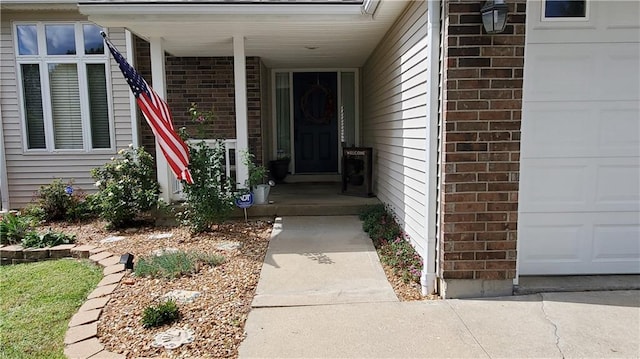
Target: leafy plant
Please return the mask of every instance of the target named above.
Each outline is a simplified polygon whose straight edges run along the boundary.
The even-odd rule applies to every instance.
[[[24,216],[19,216],[13,213],[8,213],[3,215],[2,219],[0,221],[0,244],[4,245],[19,244],[28,234],[33,232],[33,228],[35,224],[32,218]]]
[[[134,269],[136,276],[160,277],[164,278],[173,279],[181,276],[195,273],[198,271],[200,264],[208,264],[214,266],[220,265],[225,260],[223,256],[191,252],[177,251],[179,252],[172,252],[164,253],[158,256],[149,256],[140,258]]]
[[[190,106],[187,111],[191,119],[191,122],[196,125],[197,138],[201,139],[206,138],[206,125],[211,122],[215,119],[215,115],[213,109],[209,111],[203,111],[198,108],[198,104],[192,102]],[[186,132],[186,128],[184,131]]]
[[[175,302],[171,300],[168,300],[163,302],[156,305],[151,305],[145,308],[143,312],[142,320],[141,320],[143,327],[148,328],[152,327],[156,327],[171,323],[179,319],[180,314],[178,307]]]
[[[143,213],[155,207],[158,203],[159,185],[156,180],[154,169],[154,161],[151,155],[145,151],[143,147],[135,149],[131,145],[126,149],[119,150],[118,156],[102,167],[92,169],[91,173],[96,182],[98,189],[95,199],[94,205],[99,208],[100,216],[109,222],[109,227],[118,228],[127,226]]]
[[[23,247],[28,248],[39,248],[52,247],[57,245],[66,244],[70,244],[75,243],[76,239],[75,235],[68,235],[64,233],[52,231],[51,230],[41,235],[33,231],[32,232],[28,232],[22,240]]]
[[[51,184],[42,186],[37,193],[37,197],[36,202],[29,205],[23,212],[37,219],[53,221],[60,220],[83,220],[95,216],[95,212],[85,205],[86,194],[80,189],[73,186],[73,180],[65,183],[60,179],[54,179]]]
[[[186,200],[179,215],[183,224],[189,226],[192,233],[200,233],[208,230],[214,224],[220,223],[228,218],[234,207],[233,186],[230,179],[226,177],[225,164],[225,152],[224,143],[221,139],[216,146],[209,147],[204,141],[189,145],[190,157],[190,163],[189,167],[194,183],[190,184],[183,182],[183,190]]]
[[[382,262],[392,267],[395,273],[399,276],[406,282],[420,282],[420,276],[423,263],[421,258],[409,241],[407,235],[403,233],[390,211],[384,205],[380,205],[370,206],[360,213],[360,218],[363,222],[363,230],[369,234],[379,255]]]
[[[264,180],[267,176],[267,171],[265,167],[261,165],[256,165],[255,160],[255,155],[254,155],[248,151],[242,153],[243,163],[247,166],[248,170],[248,178],[245,183],[245,186],[250,189],[255,188],[258,184],[262,184]]]

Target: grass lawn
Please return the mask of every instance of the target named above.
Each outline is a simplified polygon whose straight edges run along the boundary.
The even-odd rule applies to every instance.
[[[63,342],[69,320],[102,278],[102,269],[92,264],[69,259],[5,266],[0,266],[0,358],[64,358],[63,351],[64,346]]]

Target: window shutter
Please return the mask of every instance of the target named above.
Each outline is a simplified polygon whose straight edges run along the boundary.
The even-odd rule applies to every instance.
[[[110,148],[109,116],[105,66],[104,64],[87,64],[87,78],[89,99],[91,135],[93,148]]]
[[[27,149],[46,149],[44,117],[42,102],[42,91],[41,86],[39,64],[22,64],[21,66],[23,91],[27,138]]]
[[[52,115],[54,131],[54,140],[56,149],[83,149],[83,136],[81,110],[79,92],[78,75],[77,64],[58,63],[56,64],[49,64],[49,75]]]

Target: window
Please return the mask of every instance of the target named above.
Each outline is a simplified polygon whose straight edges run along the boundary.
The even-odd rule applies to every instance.
[[[544,6],[544,16],[546,19],[565,18],[573,18],[582,19],[586,18],[587,12],[586,0],[546,0]]]
[[[107,68],[109,61],[100,32],[100,28],[95,25],[86,23],[29,23],[15,25],[17,59],[21,89],[25,135],[25,146],[27,150],[81,150],[112,149],[112,136],[109,95],[107,89]]]

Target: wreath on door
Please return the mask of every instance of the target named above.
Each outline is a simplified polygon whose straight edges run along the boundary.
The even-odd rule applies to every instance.
[[[311,123],[325,125],[331,123],[335,112],[335,100],[331,90],[324,86],[319,84],[315,84],[310,86],[308,90],[303,95],[301,99],[301,108],[303,116],[306,121]],[[324,97],[324,105],[322,111],[318,111],[311,107],[312,99],[316,97]]]

